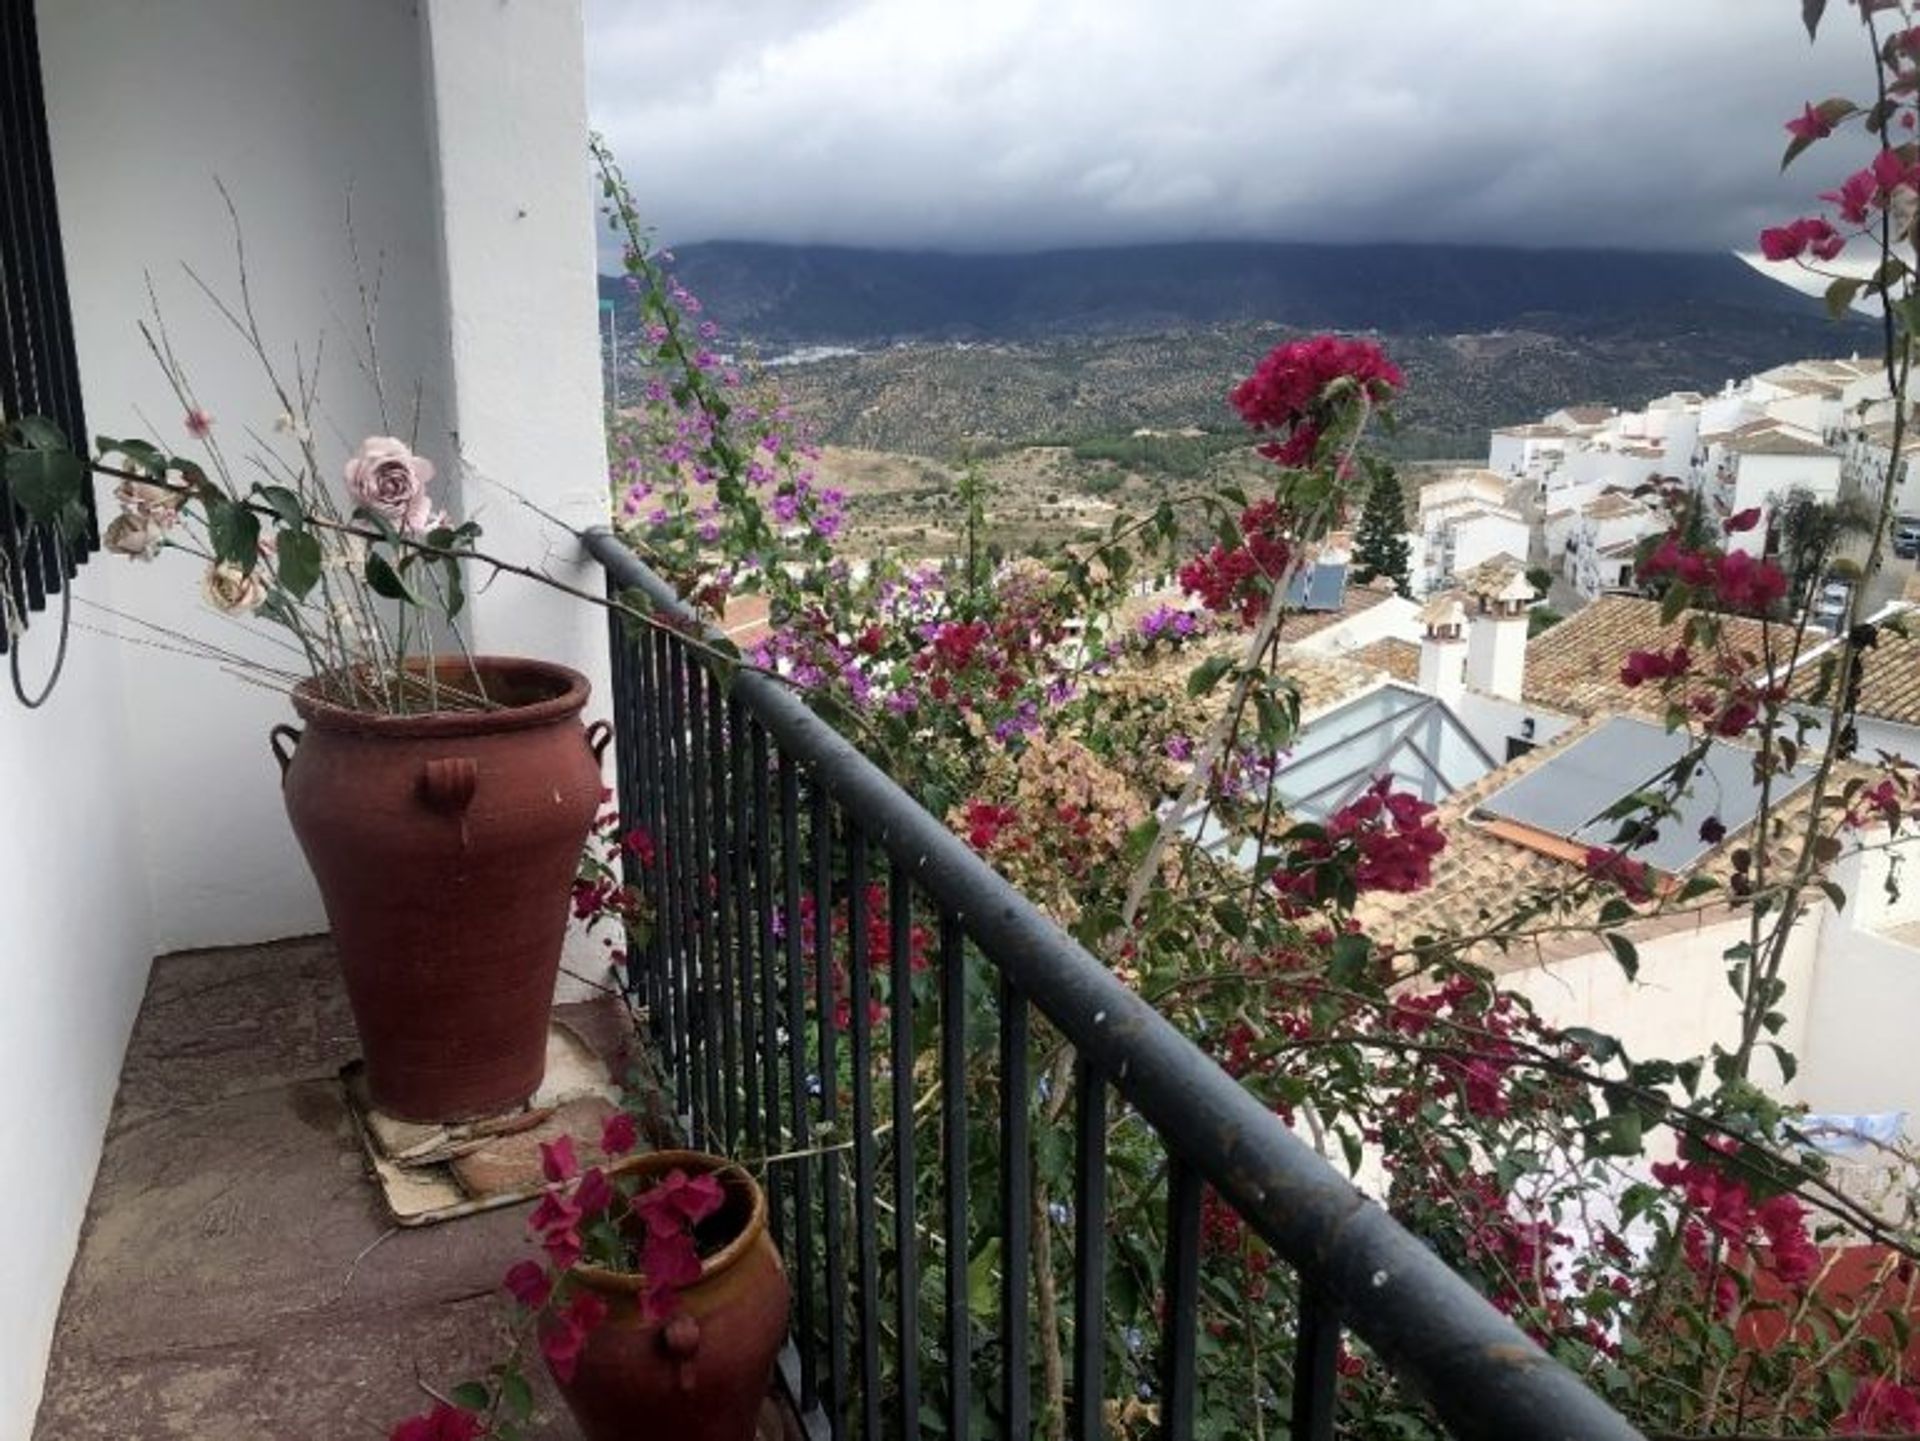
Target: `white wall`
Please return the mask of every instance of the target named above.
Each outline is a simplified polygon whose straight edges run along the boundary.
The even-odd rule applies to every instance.
[[[606,520],[608,508],[598,324],[594,194],[588,183],[585,45],[579,0],[525,0],[514,5],[475,4],[473,0],[427,0],[423,7],[430,69],[436,182],[454,374],[453,423],[460,442],[462,508],[484,524],[483,548],[535,565],[585,593],[598,593],[604,582],[573,537],[514,498],[532,497],[547,514],[580,528]],[[475,597],[472,638],[482,652],[540,655],[581,669],[594,689],[586,715],[607,715],[610,680],[606,615],[574,598],[509,578]],[[568,969],[598,975],[605,950],[575,930],[564,959]]]
[[[216,175],[239,208],[257,311],[272,353],[285,367],[325,346],[317,443],[331,467],[369,433],[408,433],[415,386],[421,399],[417,446],[448,476],[442,501],[488,526],[488,542],[522,560],[574,561],[515,501],[462,472],[458,457],[574,522],[604,513],[591,202],[585,171],[584,63],[579,0],[328,0],[61,0],[38,7],[50,129],[85,400],[94,434],[146,436],[193,456],[179,408],[137,332],[150,272],[177,351],[228,449],[246,452],[249,428],[271,437],[278,409],[258,366],[181,271],[184,262],[231,295],[236,265]],[[26,1435],[133,1016],[155,952],[317,931],[325,919],[282,810],[266,729],[291,714],[283,698],[224,675],[216,665],[83,632],[74,636],[68,675],[47,711],[29,714],[0,699],[0,978],[9,988],[0,1034],[0,1147],[31,1165],[0,1246],[0,1436]],[[198,564],[182,555],[144,566],[102,554],[83,573],[79,594],[125,615],[272,658],[271,631],[251,638],[198,604]],[[605,630],[600,615],[504,581],[474,599],[475,628],[483,646],[537,652],[602,674]],[[345,218],[349,191],[362,258],[381,279],[380,363],[397,405],[385,419],[355,355],[364,345]],[[51,623],[42,616],[27,641],[29,670],[44,664]],[[140,634],[138,622],[82,608],[83,624]]]
[[[1526,995],[1553,1026],[1587,1026],[1617,1038],[1635,1059],[1681,1059],[1704,1054],[1712,1043],[1730,1044],[1738,1035],[1739,1003],[1726,978],[1725,949],[1746,938],[1748,920],[1744,916],[1639,940],[1638,980],[1630,982],[1612,954],[1604,948],[1584,955],[1520,968],[1500,975],[1501,985]],[[1817,920],[1798,926],[1790,940],[1782,976],[1787,988],[1780,1007],[1788,1022],[1777,1040],[1793,1055],[1807,1055],[1809,1005],[1820,924]],[[1800,1082],[1784,1086],[1771,1052],[1763,1052],[1753,1068],[1754,1079],[1775,1094],[1799,1100]]]
[[[90,1190],[128,1032],[143,992],[152,946],[135,808],[143,780],[120,743],[120,654],[93,636],[75,634],[64,676],[45,709],[28,712],[0,686],[0,962],[0,990],[7,998],[0,1029],[0,1151],[18,1160],[7,1224],[0,1236],[0,1435],[26,1437],[38,1400],[62,1290]],[[22,643],[23,674],[32,683],[46,674],[57,626],[53,614],[42,613]],[[98,600],[107,590],[106,560],[96,557],[80,575],[78,594]]]
[[[1885,852],[1855,853],[1841,860],[1834,877],[1848,894],[1847,908],[1836,914],[1828,910],[1819,968],[1814,981],[1803,1063],[1802,1096],[1814,1110],[1856,1113],[1907,1110],[1911,1128],[1920,1122],[1920,1061],[1915,1058],[1913,1026],[1920,1009],[1920,949],[1878,933],[1920,918],[1920,846],[1910,842],[1900,849],[1907,858],[1899,873],[1900,898],[1888,899],[1883,884],[1889,860]]]
[[[344,220],[351,191],[355,230],[369,268],[382,265],[381,366],[399,401],[423,385],[419,448],[450,470],[446,335],[423,78],[422,30],[411,0],[337,0],[325,5],[255,0],[65,0],[40,7],[50,126],[89,419],[97,434],[145,434],[194,455],[177,405],[136,332],[150,271],[177,350],[222,440],[243,448],[248,425],[270,436],[278,408],[254,362],[181,271],[187,263],[225,291],[235,282],[233,245],[213,179],[224,182],[240,213],[261,324],[283,365],[325,340],[321,405],[330,422],[316,436],[324,456],[344,458],[361,436],[387,428],[354,359],[360,310]],[[160,950],[313,932],[325,921],[286,822],[264,733],[289,712],[283,698],[231,679],[207,661],[132,648],[124,656],[129,706],[125,738],[142,785],[139,822]],[[237,631],[198,604],[197,565],[179,554],[142,567],[110,557],[119,605],[159,623],[231,645]]]

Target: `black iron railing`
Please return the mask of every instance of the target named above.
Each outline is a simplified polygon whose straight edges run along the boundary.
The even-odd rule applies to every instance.
[[[75,447],[88,446],[64,265],[43,96],[34,0],[0,0],[0,426],[30,415],[52,420]],[[0,583],[7,591],[4,607],[19,621],[65,587],[75,568],[96,546],[91,489],[85,495],[89,526],[83,535],[62,541],[50,527],[34,525],[10,497],[4,472],[0,472]],[[8,628],[0,615],[0,654],[8,650]]]
[[[634,976],[673,1095],[700,1145],[764,1162],[773,1223],[795,1287],[788,1384],[817,1435],[1027,1437],[1060,1420],[1073,1438],[1135,1433],[1143,1416],[1169,1437],[1192,1437],[1202,1390],[1238,1386],[1240,1405],[1275,1410],[1256,1431],[1305,1439],[1333,1437],[1342,1329],[1358,1337],[1456,1436],[1627,1439],[1635,1432],[1309,1147],[777,681],[750,672],[717,678],[704,651],[673,630],[615,625],[612,660],[622,808],[655,838],[653,864],[634,868],[660,919]],[[1200,1321],[1203,1198],[1210,1187],[1300,1276],[1291,1364],[1263,1383],[1207,1365]],[[1142,1264],[1136,1231],[1108,1209],[1109,1162],[1140,1176],[1144,1156],[1165,1214],[1165,1252]],[[657,614],[693,623],[669,590],[608,532],[586,537],[615,591],[642,591]],[[1108,1287],[1145,1271],[1153,1287],[1158,1335],[1122,1336],[1108,1318]]]

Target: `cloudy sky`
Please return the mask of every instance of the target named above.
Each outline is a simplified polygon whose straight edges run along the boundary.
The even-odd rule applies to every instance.
[[[1792,0],[1146,0],[587,0],[594,121],[613,141],[644,210],[667,243],[726,238],[981,250],[1200,238],[1413,240],[1676,249],[1751,248],[1759,226],[1806,210],[1852,158],[1827,142],[1779,177],[1784,120],[1806,100],[1867,89],[1867,48],[1849,8],[1837,3],[1818,44],[1810,47]]]

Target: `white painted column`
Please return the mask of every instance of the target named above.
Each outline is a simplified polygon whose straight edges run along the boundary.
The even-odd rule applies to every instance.
[[[580,0],[425,0],[421,5],[450,340],[452,427],[458,454],[460,516],[482,524],[481,548],[597,595],[602,575],[566,530],[601,522],[608,511],[599,341],[594,192],[589,185],[584,34]],[[580,669],[594,687],[587,719],[610,713],[606,616],[595,606],[507,574],[489,584],[481,566],[473,576],[470,634],[478,652],[534,655]],[[569,969],[596,975],[605,950],[575,933],[563,961]],[[561,996],[575,994],[562,974]]]
[[[461,516],[483,524],[482,549],[522,562],[539,564],[558,579],[598,593],[599,574],[564,530],[514,498],[515,493],[570,527],[594,524],[608,514],[599,346],[594,211],[588,173],[584,38],[580,0],[423,0],[423,14],[450,342],[452,427],[459,452]],[[589,713],[605,705],[606,619],[597,609],[529,582],[504,577],[472,599],[471,633],[479,649],[555,659],[588,673],[597,694]]]

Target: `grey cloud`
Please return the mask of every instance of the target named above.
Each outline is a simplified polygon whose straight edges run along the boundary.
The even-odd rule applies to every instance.
[[[668,241],[729,238],[983,249],[1193,238],[1380,239],[1661,248],[1743,248],[1763,225],[1800,212],[1858,157],[1828,142],[1779,177],[1782,123],[1803,101],[1867,88],[1867,49],[1849,12],[1838,7],[1818,45],[1808,45],[1794,0],[1420,0],[1358,6],[1322,0],[811,0],[587,0],[594,120],[615,143],[644,210]]]

